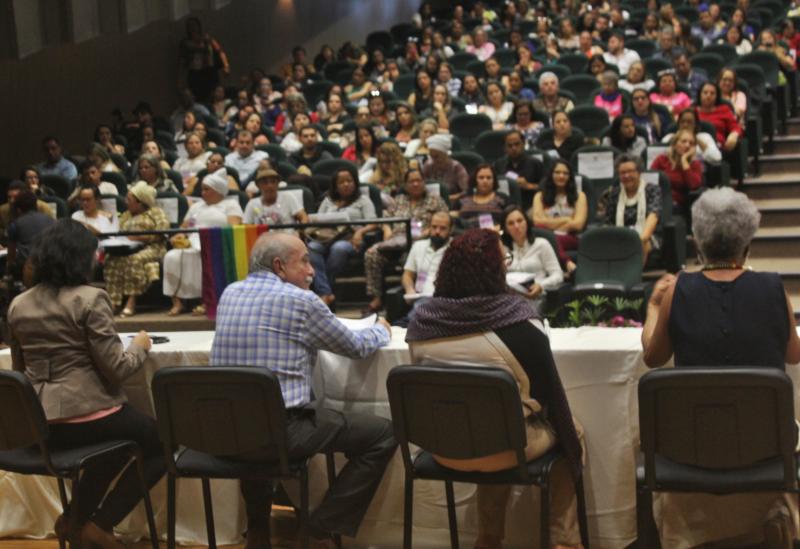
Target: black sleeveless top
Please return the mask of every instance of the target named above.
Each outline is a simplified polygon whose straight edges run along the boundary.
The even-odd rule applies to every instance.
[[[789,330],[788,313],[782,280],[776,273],[746,271],[733,281],[721,282],[710,280],[700,272],[682,274],[678,277],[673,298],[669,324],[669,331],[674,351],[675,366],[768,366],[784,369]]]

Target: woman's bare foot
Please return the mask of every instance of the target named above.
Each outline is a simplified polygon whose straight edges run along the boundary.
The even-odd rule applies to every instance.
[[[168,316],[176,316],[184,312],[184,307],[182,302],[180,298],[176,297],[172,297],[172,308],[167,312]]]
[[[113,534],[105,531],[93,522],[88,521],[81,530],[81,546],[88,547],[96,546],[102,549],[125,549],[125,545],[115,538]]]

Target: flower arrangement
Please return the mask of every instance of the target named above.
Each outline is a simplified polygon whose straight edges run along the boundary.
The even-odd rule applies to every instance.
[[[572,300],[561,307],[548,316],[552,327],[577,327],[586,326],[615,327],[642,327],[642,310],[643,299],[627,299],[620,297],[613,298],[597,295],[590,295],[584,298]]]

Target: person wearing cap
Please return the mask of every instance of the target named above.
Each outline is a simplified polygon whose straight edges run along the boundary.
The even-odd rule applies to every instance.
[[[246,205],[243,218],[245,224],[264,224],[269,225],[299,223],[308,223],[308,216],[302,204],[288,192],[279,193],[280,174],[269,167],[258,171],[255,180],[257,186],[261,194],[251,199]],[[294,229],[284,231],[294,233]]]
[[[184,311],[183,299],[199,299],[202,295],[202,264],[200,252],[200,241],[198,233],[185,234],[181,233],[170,238],[173,249],[166,253],[163,264],[164,273],[163,288],[164,295],[172,297],[172,306],[167,315],[176,316]],[[203,178],[201,194],[202,200],[194,203],[188,211],[181,226],[183,228],[195,228],[220,227],[228,225],[241,224],[243,215],[238,201],[235,196],[227,200],[228,190],[227,172],[223,167]]]
[[[606,62],[617,66],[621,75],[626,75],[631,65],[635,62],[640,60],[640,55],[634,50],[624,48],[624,33],[620,30],[614,30],[608,40],[608,51],[603,54],[603,57]]]
[[[452,146],[452,136],[448,134],[436,134],[427,138],[426,143],[428,148],[430,159],[425,162],[422,168],[422,174],[425,180],[439,180],[447,186],[450,201],[457,200],[467,191],[469,183],[469,176],[464,166],[458,161],[449,157]]]
[[[159,263],[167,251],[163,235],[134,235],[126,237],[132,241],[141,243],[142,247],[130,255],[107,255],[104,265],[104,280],[113,307],[120,308],[123,297],[128,296],[127,302],[120,313],[121,318],[135,315],[136,297],[144,293],[151,283],[159,279]],[[127,210],[119,218],[120,231],[143,231],[164,230],[170,227],[169,220],[163,210],[156,205],[156,189],[144,181],[138,181],[129,190],[127,197]]]

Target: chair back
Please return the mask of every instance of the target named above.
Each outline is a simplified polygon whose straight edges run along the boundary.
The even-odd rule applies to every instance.
[[[518,388],[515,381],[507,371],[491,367],[461,365],[404,365],[391,370],[387,379],[387,389],[395,433],[408,471],[414,470],[408,444],[414,444],[436,455],[453,459],[469,459],[483,457],[510,450],[517,454],[521,474],[526,474],[524,449],[527,442]]]
[[[254,149],[266,152],[269,156],[270,162],[273,163],[276,161],[286,161],[287,159],[286,151],[277,143],[270,143],[262,145],[257,145]]]
[[[62,176],[55,174],[46,174],[41,176],[40,181],[41,185],[51,188],[59,198],[66,200],[74,188],[73,183]]]
[[[560,89],[572,92],[575,96],[576,102],[576,107],[579,105],[587,105],[591,104],[593,93],[601,88],[601,84],[595,76],[587,74],[573,74],[563,79],[560,83]],[[608,115],[606,112],[606,121],[608,124]]]
[[[358,181],[358,176],[359,168],[354,162],[339,158],[335,158],[331,159],[322,159],[314,163],[311,170],[314,175],[332,176],[333,173],[341,169],[346,169],[355,175],[355,181]]]
[[[572,74],[580,74],[584,72],[588,64],[588,59],[583,53],[565,53],[560,56],[556,64],[567,66],[569,68]]]
[[[493,162],[501,157],[505,155],[505,139],[509,131],[507,130],[492,130],[483,132],[476,137],[474,144],[474,150],[484,158],[488,162]]]
[[[659,71],[673,68],[670,62],[662,58],[657,58],[651,57],[643,60],[643,63],[645,67],[645,71],[648,77],[654,80],[656,80]]]
[[[703,51],[692,56],[690,59],[692,67],[704,70],[710,80],[716,80],[717,77],[720,71],[725,65],[725,61],[722,56],[716,53]]]
[[[794,419],[793,384],[784,371],[774,368],[685,367],[650,371],[640,379],[638,387],[641,447],[645,457],[645,481],[651,489],[657,485],[655,466],[656,456],[681,464],[705,469],[732,470],[748,467],[772,459],[780,459],[783,464],[785,487],[795,487],[797,476],[794,453],[797,441],[797,429]]]
[[[188,202],[185,196],[181,194],[173,192],[158,192],[156,198],[157,206],[164,211],[169,221],[172,228],[176,228],[180,226],[188,210]]]
[[[608,112],[601,108],[593,105],[584,104],[577,106],[567,114],[570,119],[572,126],[583,131],[586,137],[600,139],[610,126]]]
[[[475,114],[460,113],[453,116],[450,121],[450,133],[459,138],[464,147],[471,148],[478,135],[485,131],[492,131],[492,120],[486,115],[481,113]]]
[[[269,369],[255,367],[171,367],[158,370],[151,381],[159,435],[163,443],[170,471],[176,473],[173,453],[179,446],[220,457],[229,457],[262,451],[273,451],[283,474],[289,474],[285,407],[278,380]]]
[[[472,176],[479,165],[485,163],[485,159],[479,154],[472,151],[466,150],[462,151],[451,152],[451,158],[462,164],[470,176]]]
[[[725,65],[728,65],[735,61],[738,57],[735,47],[729,44],[709,44],[700,51],[703,53],[714,53],[721,56]]]
[[[49,433],[47,421],[36,392],[24,374],[16,371],[0,371],[0,452],[25,448],[36,445],[41,449],[47,467],[52,472],[53,468],[50,461],[46,443]]]
[[[48,204],[57,219],[64,219],[69,217],[69,208],[66,201],[58,196],[45,195],[39,198],[40,200]]]
[[[123,196],[127,195],[128,190],[127,181],[123,174],[118,172],[102,172],[101,177],[101,181],[102,181],[114,184],[117,189],[118,194]]]
[[[471,62],[477,60],[477,56],[471,53],[467,52],[457,52],[447,60],[454,70],[466,70],[467,65]]]
[[[575,286],[579,285],[611,281],[620,283],[627,289],[642,282],[642,246],[638,235],[634,230],[623,227],[598,227],[586,231],[579,240]]]
[[[400,74],[393,84],[393,92],[403,101],[407,101],[411,93],[414,91],[416,83],[416,75],[413,73],[409,73],[405,74]]]
[[[634,39],[632,40],[626,40],[625,47],[637,52],[641,59],[646,59],[651,57],[657,50],[657,45],[654,41],[645,39]]]

